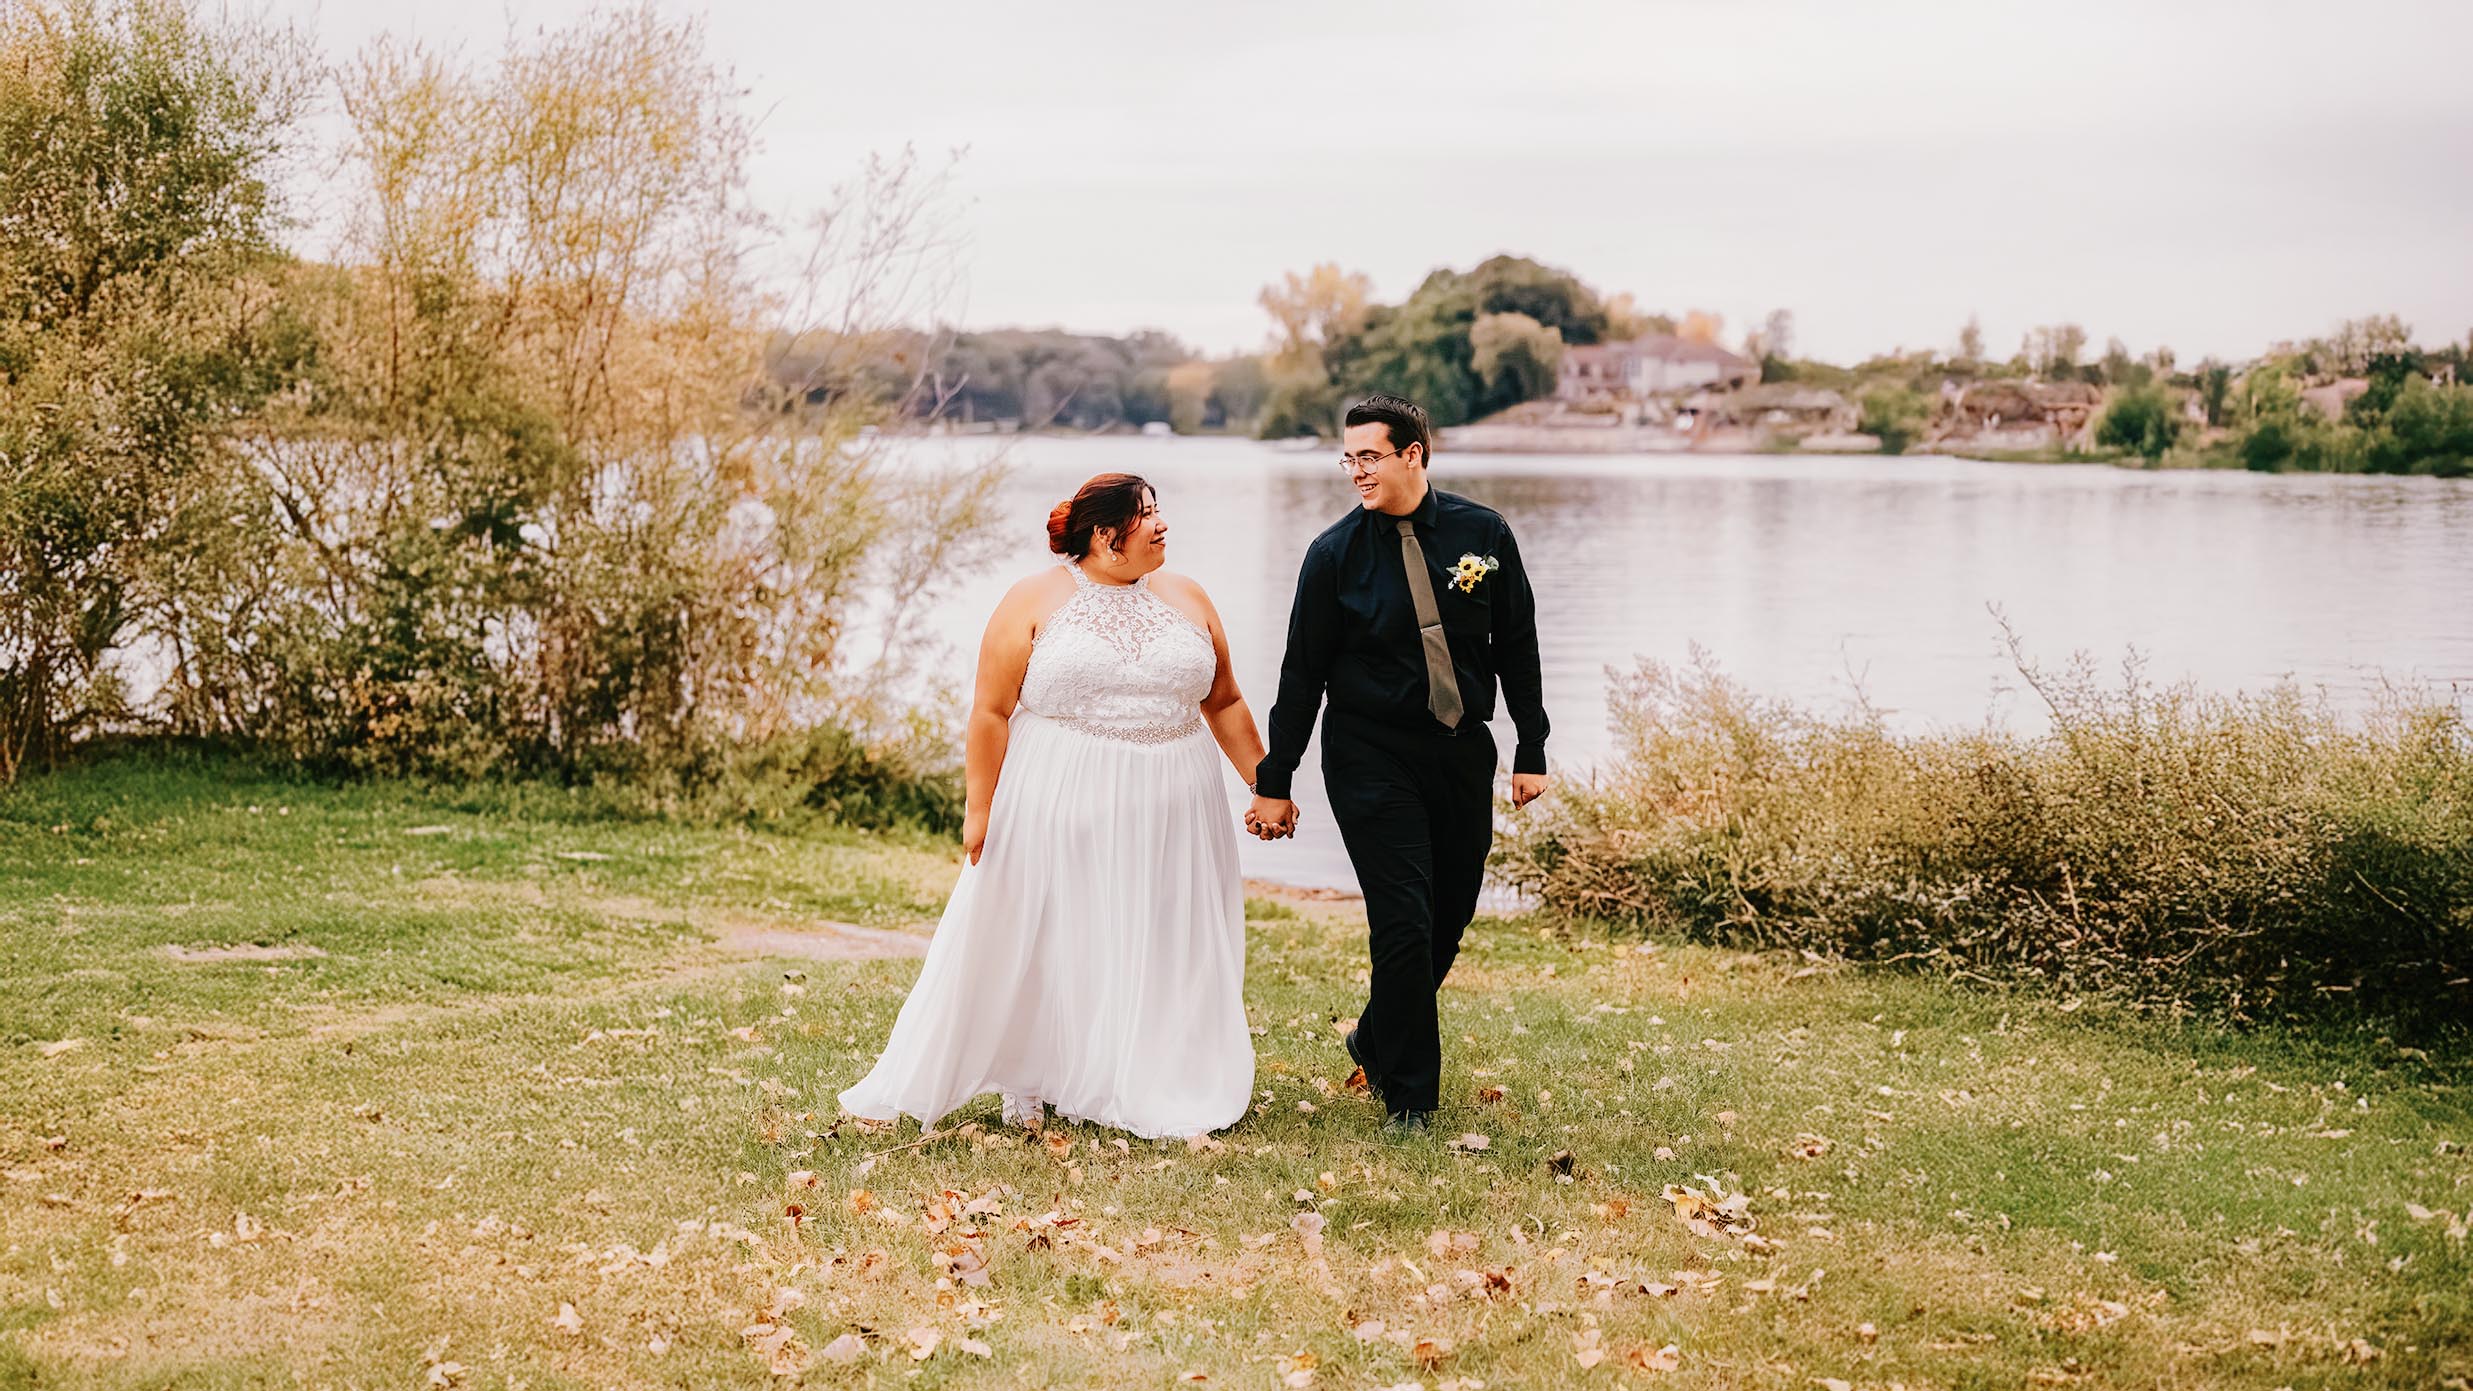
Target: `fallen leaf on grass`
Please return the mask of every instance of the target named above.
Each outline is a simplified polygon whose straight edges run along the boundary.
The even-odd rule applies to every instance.
[[[806,1370],[809,1362],[808,1351],[793,1329],[767,1321],[754,1324],[740,1331],[767,1359],[769,1370],[775,1376],[794,1376]]]
[[[1490,1145],[1490,1138],[1480,1133],[1467,1132],[1447,1142],[1447,1148],[1465,1152],[1485,1151]]]
[[[1601,1346],[1602,1334],[1599,1329],[1588,1329],[1573,1335],[1572,1339],[1575,1361],[1584,1370],[1592,1368],[1604,1361],[1608,1352]]]
[[[551,1321],[554,1327],[570,1335],[580,1335],[583,1327],[580,1315],[572,1303],[562,1302],[557,1313]]]
[[[1416,1339],[1410,1348],[1411,1356],[1419,1363],[1430,1368],[1449,1357],[1454,1349],[1453,1339],[1440,1334]]]
[[[1626,1363],[1640,1370],[1655,1372],[1671,1372],[1679,1367],[1680,1359],[1679,1346],[1673,1343],[1669,1343],[1653,1351],[1644,1344],[1634,1348],[1626,1354]]]
[[[1852,1383],[1844,1379],[1824,1377],[1816,1377],[1811,1379],[1811,1384],[1820,1387],[1824,1391],[1853,1391]]]
[[[910,1357],[915,1361],[922,1361],[931,1356],[942,1340],[942,1332],[930,1327],[919,1327],[909,1330],[905,1336]]]
[[[864,1341],[857,1334],[845,1332],[831,1341],[822,1349],[821,1354],[826,1360],[838,1364],[846,1365],[863,1357],[866,1351]]]
[[[1297,1233],[1308,1256],[1319,1256],[1322,1250],[1323,1236],[1328,1220],[1319,1212],[1308,1211],[1299,1213],[1292,1219],[1291,1228]]]
[[[1477,1094],[1477,1101],[1481,1104],[1492,1104],[1501,1102],[1507,1094],[1504,1087],[1497,1085],[1489,1085],[1480,1089]]]
[[[1719,1181],[1706,1175],[1694,1175],[1706,1188],[1668,1183],[1661,1196],[1674,1207],[1676,1217],[1695,1234],[1710,1237],[1748,1237],[1752,1230],[1748,1195],[1738,1192],[1729,1194]]]

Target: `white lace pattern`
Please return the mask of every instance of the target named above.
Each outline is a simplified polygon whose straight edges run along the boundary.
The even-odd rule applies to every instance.
[[[1138,743],[1165,743],[1200,730],[1199,702],[1208,694],[1216,668],[1216,653],[1207,633],[1151,591],[1146,577],[1122,586],[1096,582],[1068,559],[1076,587],[1074,595],[1048,618],[1036,637],[1020,693],[1021,708],[1104,737]]]

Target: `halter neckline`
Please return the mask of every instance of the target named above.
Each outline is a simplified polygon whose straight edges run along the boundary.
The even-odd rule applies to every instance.
[[[1070,556],[1062,557],[1062,562],[1073,575],[1077,586],[1106,590],[1143,590],[1147,588],[1148,574],[1140,576],[1125,584],[1114,584],[1095,579],[1083,569],[1082,561]]]

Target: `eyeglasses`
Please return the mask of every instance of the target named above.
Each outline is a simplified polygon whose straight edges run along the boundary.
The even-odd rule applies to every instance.
[[[1371,472],[1385,459],[1402,453],[1408,446],[1403,446],[1381,454],[1370,454],[1362,453],[1344,456],[1338,461],[1341,468],[1353,475],[1361,471]]]

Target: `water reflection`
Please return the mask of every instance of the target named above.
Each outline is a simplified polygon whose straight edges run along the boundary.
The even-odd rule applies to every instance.
[[[1933,458],[1455,456],[1444,453],[1436,483],[1501,510],[1515,525],[1540,598],[1541,649],[1556,764],[1576,768],[1605,752],[1604,670],[1644,656],[1680,661],[1697,643],[1725,670],[1768,695],[1842,706],[1856,689],[1903,727],[2039,721],[2002,652],[1996,606],[2041,658],[2085,650],[2108,662],[2137,647],[2156,676],[2236,690],[2290,677],[2356,707],[2388,677],[2472,690],[2473,486],[2441,480],[2136,473],[2100,467],[1992,465]],[[1041,524],[1049,507],[1092,473],[1122,469],[1152,478],[1171,521],[1170,565],[1201,580],[1221,610],[1248,698],[1267,716],[1299,556],[1308,539],[1356,503],[1323,451],[1289,453],[1242,440],[1034,439],[1015,441],[1008,501],[1018,540],[994,572],[963,587],[934,616],[959,672],[1003,587],[1046,558]],[[1297,842],[1245,846],[1247,873],[1296,883],[1350,883],[1310,750],[1298,786],[1307,821]],[[937,443],[933,452],[970,459],[969,442]]]

